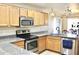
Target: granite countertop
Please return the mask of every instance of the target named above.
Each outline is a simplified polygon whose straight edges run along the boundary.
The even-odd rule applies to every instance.
[[[78,36],[75,34],[68,33],[66,34],[61,35],[62,38],[68,38],[75,39],[79,38],[79,36]]]
[[[35,32],[30,34],[38,36],[41,37],[39,36],[44,36],[49,35],[48,32],[49,31],[44,31],[40,32]]]
[[[23,38],[19,38],[15,36],[17,35],[11,35],[7,36],[1,36],[0,39],[0,43],[8,43],[17,41],[21,40],[25,40]]]
[[[10,43],[1,43],[0,46],[0,55],[38,55],[30,51],[28,51],[15,45]]]
[[[41,36],[55,36],[63,38],[75,38],[73,39],[79,38],[79,36],[78,36],[75,34],[68,33],[66,34],[48,34],[48,32],[43,32],[45,33],[42,32],[40,33],[33,33],[33,35],[36,35],[40,37]]]
[[[69,34],[64,34],[54,35],[54,34],[50,36],[55,36],[63,38],[68,38],[75,39],[79,38],[79,36],[78,36],[74,34],[68,33]]]

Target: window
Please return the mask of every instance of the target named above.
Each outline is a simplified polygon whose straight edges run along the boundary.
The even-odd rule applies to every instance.
[[[77,18],[68,18],[67,21],[68,19],[67,23],[68,22],[67,30],[72,29],[77,29],[77,25],[79,21],[79,19]]]

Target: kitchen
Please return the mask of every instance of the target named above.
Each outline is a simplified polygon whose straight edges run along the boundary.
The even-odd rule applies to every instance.
[[[9,3],[5,3],[7,4],[0,4],[0,33],[1,33],[0,36],[0,55],[43,55],[41,54],[47,55],[45,54],[50,55],[50,53],[44,53],[46,51],[47,51],[51,52],[52,56],[53,54],[62,55],[78,55],[79,53],[78,49],[79,45],[78,41],[79,37],[78,34],[79,36],[79,31],[78,27],[79,23],[78,19],[79,15],[79,10],[77,10],[79,4],[77,4],[71,3],[73,4],[65,3],[54,3],[56,4],[50,3],[49,4],[43,3],[40,4],[39,2],[38,4],[32,3],[13,3],[15,4]]]

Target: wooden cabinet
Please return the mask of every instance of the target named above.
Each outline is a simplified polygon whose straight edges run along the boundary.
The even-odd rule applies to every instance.
[[[7,5],[0,5],[0,26],[8,26],[9,24],[9,9]]]
[[[46,36],[42,36],[44,37],[39,37],[38,42],[38,48],[39,52],[40,52],[46,49]]]
[[[20,16],[26,16],[27,18],[27,9],[25,8],[20,8]]]
[[[32,17],[34,20],[34,15],[35,11],[30,9],[28,9],[28,17]]]
[[[19,8],[14,6],[10,6],[10,26],[19,26]]]
[[[41,13],[40,11],[39,16],[39,21],[40,25],[44,25],[44,13]]]
[[[29,9],[16,7],[17,6],[12,6],[5,4],[0,4],[0,19],[1,23],[0,21],[0,26],[19,26],[19,17],[21,16],[32,17],[34,21],[34,25],[44,25],[48,23],[48,17],[47,19],[48,15],[45,13],[44,13],[37,11]]]
[[[40,12],[35,11],[34,14],[34,25],[40,25],[40,17],[39,16]]]
[[[34,13],[34,25],[44,25],[44,13],[43,13],[36,11]]]
[[[43,24],[47,25],[48,23],[48,14],[46,13],[44,13],[44,21],[45,23]]]
[[[21,48],[24,48],[24,40],[19,40],[21,41],[13,42],[13,44],[14,44]]]
[[[54,37],[48,36],[46,42],[46,48],[50,50],[60,52],[60,37]]]

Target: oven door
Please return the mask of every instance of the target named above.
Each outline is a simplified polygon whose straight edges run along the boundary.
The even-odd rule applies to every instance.
[[[31,40],[27,42],[27,50],[29,50],[36,51],[38,46],[37,40]]]

